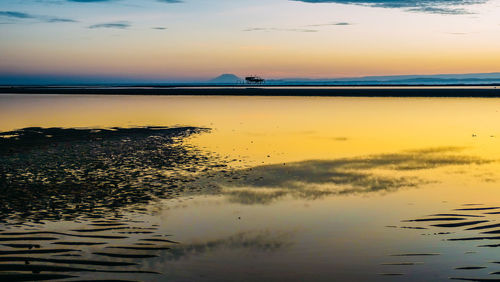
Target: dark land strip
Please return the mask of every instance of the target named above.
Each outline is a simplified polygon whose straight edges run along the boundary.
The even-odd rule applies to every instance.
[[[361,87],[327,87],[315,88],[295,86],[293,87],[231,87],[166,87],[122,87],[118,88],[106,87],[0,87],[0,94],[68,94],[91,95],[165,95],[236,96],[319,96],[332,97],[336,96],[341,97],[487,97],[491,98],[496,97],[500,97],[500,87],[491,86],[491,88],[476,88],[468,86],[452,88],[439,86],[432,87],[424,86],[406,86],[390,88],[381,88],[381,86],[371,88]]]

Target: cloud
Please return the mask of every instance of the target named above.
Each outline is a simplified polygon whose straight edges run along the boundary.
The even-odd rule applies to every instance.
[[[352,25],[351,23],[345,22],[339,22],[335,23],[330,23],[320,24],[316,24],[306,25],[309,27],[315,27],[332,26],[345,26]]]
[[[0,16],[14,18],[23,19],[27,19],[34,18],[34,16],[24,13],[20,12],[10,11],[0,11]]]
[[[81,4],[90,3],[88,4],[95,3],[105,3],[118,2],[122,2],[122,0],[32,0],[38,2],[45,3],[60,4],[65,2],[74,3],[83,3]],[[182,3],[185,1],[181,0],[152,0],[150,1],[155,1],[157,2],[171,4]]]
[[[128,22],[109,22],[111,23],[107,23],[95,24],[88,27],[90,29],[106,28],[121,29],[126,29],[130,27],[132,25]]]
[[[67,2],[86,3],[101,3],[114,2],[121,1],[119,0],[64,0]],[[156,0],[156,2],[164,3],[169,4],[183,3],[185,1],[181,0]]]
[[[69,2],[87,3],[106,2],[111,2],[115,0],[65,0]]]
[[[168,28],[164,27],[152,27],[152,29],[157,30],[165,30]]]
[[[295,28],[249,28],[242,30],[246,32],[259,31],[268,31],[266,32],[272,31],[276,31],[295,32],[304,32],[308,33],[317,32],[318,30],[313,29]]]
[[[248,32],[260,31],[267,32],[277,31],[280,32],[298,32],[311,33],[318,32],[319,30],[311,28],[312,27],[338,26],[344,26],[351,25],[350,23],[346,22],[336,22],[335,23],[331,23],[315,24],[307,25],[300,27],[292,28],[288,28],[266,27],[251,27],[243,30],[243,31]]]
[[[30,14],[22,12],[14,11],[0,11],[0,18],[4,18],[12,21],[21,20],[31,20],[50,23],[71,23],[76,22],[78,21],[72,19],[55,17],[49,16],[38,15]]]
[[[93,3],[106,2],[113,2],[117,0],[65,0],[68,2],[89,3]],[[178,3],[182,3],[185,1],[179,0],[157,0],[157,2],[167,3],[171,4]]]
[[[298,1],[308,3],[331,3],[355,5],[359,5],[372,7],[391,8],[398,8],[413,12],[419,12],[437,14],[468,14],[472,13],[465,8],[468,6],[478,4],[482,4],[487,2],[490,0],[291,0],[294,1]]]
[[[76,22],[75,20],[62,18],[50,18],[46,20],[46,22],[53,23],[61,23]]]

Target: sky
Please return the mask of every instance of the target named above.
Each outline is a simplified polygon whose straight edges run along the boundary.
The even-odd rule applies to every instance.
[[[233,73],[240,76],[256,74],[268,78],[328,78],[388,75],[455,73],[483,73],[500,72],[500,0],[235,0],[0,0],[0,77],[9,78],[26,77],[43,79],[56,77],[65,80],[84,77],[95,81],[124,80],[167,82],[172,81],[192,81],[209,79],[224,73]]]

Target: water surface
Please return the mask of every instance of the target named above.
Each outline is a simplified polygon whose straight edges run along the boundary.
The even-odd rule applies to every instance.
[[[0,95],[0,131],[4,132],[28,127],[80,129],[135,128],[154,126],[207,128],[171,142],[170,136],[141,139],[133,136],[87,143],[65,143],[68,149],[38,147],[26,154],[41,176],[54,157],[75,154],[86,148],[89,158],[84,162],[78,157],[65,158],[65,163],[88,167],[90,171],[100,171],[99,177],[82,176],[82,183],[91,179],[103,187],[85,188],[106,190],[109,186],[101,177],[113,178],[114,184],[127,186],[124,199],[135,199],[118,205],[100,205],[97,213],[75,208],[57,210],[61,218],[45,218],[35,211],[28,214],[12,209],[3,212],[1,251],[60,250],[55,253],[0,253],[0,270],[26,274],[68,275],[68,281],[79,279],[114,279],[156,281],[229,281],[233,280],[346,281],[439,281],[451,278],[498,279],[497,229],[499,206],[498,173],[500,100],[465,98],[381,98],[146,96]],[[57,259],[65,258],[135,264],[131,265],[94,265],[92,270],[70,269],[14,270],[12,256],[27,258]],[[30,265],[81,267],[73,261],[38,261]],[[97,155],[108,161],[108,169],[92,169]],[[52,240],[4,241],[13,237],[52,237]],[[143,201],[129,195],[130,191],[142,191],[150,197]],[[10,168],[24,160],[2,156]],[[95,203],[93,193],[88,193],[79,203]],[[101,270],[143,272],[139,273],[108,273]],[[169,155],[188,157],[168,162]],[[16,185],[29,178],[29,174],[16,179]],[[78,237],[73,235],[95,235],[103,238]],[[122,165],[122,160],[134,160],[131,165]],[[20,244],[41,245],[31,249]],[[48,232],[53,233],[13,234],[7,233]],[[175,167],[176,174],[165,173]],[[197,155],[204,157],[192,162]]]

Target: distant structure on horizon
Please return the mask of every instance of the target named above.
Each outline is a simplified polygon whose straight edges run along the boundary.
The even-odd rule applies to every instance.
[[[265,83],[265,79],[262,78],[258,76],[248,76],[246,77],[245,78],[245,83],[250,84],[261,84]]]

